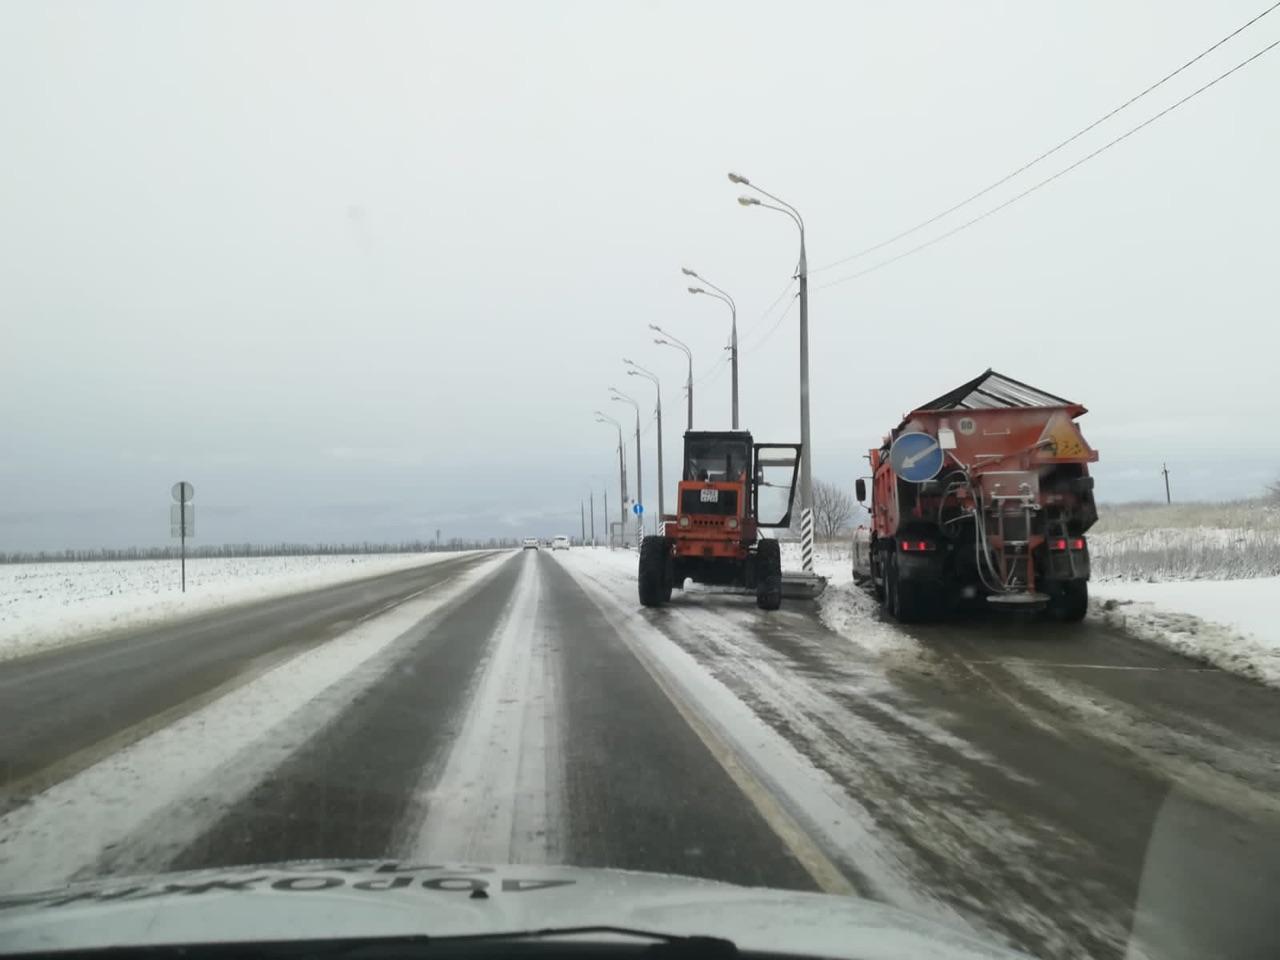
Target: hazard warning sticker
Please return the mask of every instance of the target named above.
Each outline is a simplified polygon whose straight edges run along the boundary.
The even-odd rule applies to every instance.
[[[1088,458],[1093,451],[1085,444],[1079,431],[1073,422],[1063,414],[1056,414],[1047,425],[1040,441],[1045,442],[1044,451],[1050,457],[1067,459]]]

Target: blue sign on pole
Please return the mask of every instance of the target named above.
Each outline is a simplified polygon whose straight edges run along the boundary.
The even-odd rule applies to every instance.
[[[937,438],[924,433],[914,432],[901,434],[894,442],[890,450],[890,464],[895,473],[904,480],[915,483],[923,483],[933,479],[941,470],[944,464],[945,454]]]
[[[638,516],[642,515],[644,511],[643,504],[638,502],[633,505],[633,513]]]

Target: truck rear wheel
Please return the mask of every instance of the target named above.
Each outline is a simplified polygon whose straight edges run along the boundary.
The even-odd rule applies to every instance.
[[[905,581],[900,577],[897,563],[896,554],[890,554],[886,572],[886,592],[888,609],[892,616],[901,623],[915,623],[925,618],[927,611],[927,605],[921,584],[910,580]]]
[[[657,607],[670,600],[672,588],[672,576],[669,538],[661,536],[645,536],[641,544],[638,569],[638,590],[640,603],[647,607]]]
[[[1071,623],[1080,622],[1085,616],[1088,609],[1088,589],[1086,580],[1064,580],[1054,584],[1047,610],[1050,617],[1055,620]]]
[[[763,539],[757,543],[756,562],[756,601],[759,608],[765,610],[776,610],[781,606],[782,592],[782,578],[780,546],[777,540]]]

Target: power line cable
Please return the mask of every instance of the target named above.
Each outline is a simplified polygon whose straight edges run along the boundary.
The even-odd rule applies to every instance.
[[[772,327],[756,342],[748,348],[743,348],[742,353],[754,352],[760,348],[773,336],[790,314],[797,300],[793,299],[786,309],[779,317]]]
[[[1277,40],[1146,120],[1066,167],[979,215],[927,241],[878,263],[866,269],[815,287],[815,291],[825,289],[857,279],[930,247],[971,227],[1053,182],[1163,117],[1280,45],[1280,40]]]
[[[950,207],[882,241],[848,256],[811,270],[810,275],[819,273],[860,258],[906,237],[934,223],[996,189],[1083,136],[1178,75],[1279,7],[1280,0],[1269,7],[1171,72],[1077,132],[999,179]]]

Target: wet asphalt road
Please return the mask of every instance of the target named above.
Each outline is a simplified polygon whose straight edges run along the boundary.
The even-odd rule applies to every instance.
[[[869,615],[865,646],[831,632],[810,602],[765,615],[744,598],[693,592],[658,611],[637,611],[627,577],[576,558],[529,552],[506,559],[468,558],[123,636],[0,666],[0,793],[19,818],[33,793],[73,785],[76,772],[271,670],[287,671],[368,616],[439,592],[443,603],[360,667],[358,681],[313,719],[297,748],[239,790],[239,759],[220,766],[166,814],[106,843],[73,874],[79,877],[306,858],[385,857],[620,867],[795,889],[845,889],[955,917],[1036,955],[1123,957],[1135,943],[1155,957],[1277,955],[1280,884],[1280,698],[1277,692],[1191,662],[1093,622],[1073,627],[980,620],[903,630]],[[0,846],[0,887],[18,887],[26,822],[11,818],[11,843]],[[707,682],[735,699],[734,711],[707,695]],[[780,767],[774,740],[793,755]]]
[[[364,618],[453,576],[483,558],[468,556],[421,568],[350,582],[318,591],[248,604],[172,624],[109,634],[83,645],[55,649],[24,659],[0,663],[0,812],[28,793],[65,776],[171,720],[216,694],[307,648],[334,637]]]

